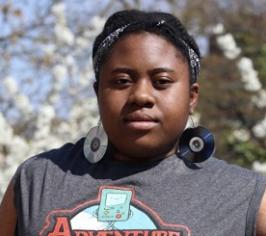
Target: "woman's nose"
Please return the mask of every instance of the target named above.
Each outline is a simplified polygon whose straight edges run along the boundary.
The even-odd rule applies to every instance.
[[[130,93],[129,100],[127,101],[131,104],[142,107],[146,107],[150,108],[154,106],[155,100],[154,93],[154,89],[151,82],[149,80],[143,79],[139,79],[132,87]]]

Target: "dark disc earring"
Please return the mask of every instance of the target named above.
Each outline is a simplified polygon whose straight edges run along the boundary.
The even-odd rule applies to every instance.
[[[197,126],[196,128],[192,119],[192,126],[194,127],[186,128],[184,131],[181,136],[179,140],[178,150],[177,155],[182,159],[187,162],[192,163],[199,163],[207,160],[213,153],[215,148],[215,144],[214,135],[206,128],[202,126]]]
[[[83,152],[86,159],[91,163],[96,163],[100,161],[103,157],[106,151],[108,143],[108,138],[103,127],[101,123],[101,121],[99,121],[97,126],[91,128],[88,133],[85,139],[83,147]]]

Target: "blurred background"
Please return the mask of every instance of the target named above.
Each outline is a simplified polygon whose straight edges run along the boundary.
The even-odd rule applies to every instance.
[[[66,142],[74,142],[88,132],[89,128],[97,124],[98,116],[96,100],[92,87],[94,76],[92,69],[91,51],[94,38],[100,32],[107,17],[118,10],[129,9],[156,10],[170,12],[180,18],[199,44],[202,55],[202,68],[199,81],[201,85],[199,108],[194,116],[194,121],[208,127],[216,136],[216,157],[266,174],[266,26],[266,0],[161,0],[100,0],[96,1],[86,0],[0,0],[0,193],[0,201],[7,185],[19,164],[28,157],[51,148],[56,148]]]

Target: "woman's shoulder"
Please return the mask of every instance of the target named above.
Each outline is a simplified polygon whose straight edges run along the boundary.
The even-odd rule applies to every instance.
[[[266,177],[259,173],[249,169],[225,162],[225,161],[214,158],[212,158],[204,164],[208,173],[212,173],[213,185],[218,187],[220,189],[220,193],[219,197],[226,196],[226,199],[231,199],[230,201],[236,204],[246,206],[246,214],[247,230],[246,228],[247,235],[253,235],[255,228],[256,218],[258,214],[264,194],[266,193]]]
[[[259,173],[253,170],[242,167],[235,164],[227,163],[226,161],[212,157],[209,160],[202,164],[202,168],[201,171],[206,175],[214,182],[231,192],[235,189],[237,191],[243,188],[251,192],[255,192],[257,191],[261,193],[265,191],[266,185],[266,177]]]
[[[234,164],[228,162],[221,159],[219,159],[215,157],[211,157],[210,159],[202,164],[203,169],[213,172],[222,172],[222,173],[231,175],[235,176],[239,175],[240,176],[244,175],[251,176],[255,176],[260,175],[260,174],[250,169]]]

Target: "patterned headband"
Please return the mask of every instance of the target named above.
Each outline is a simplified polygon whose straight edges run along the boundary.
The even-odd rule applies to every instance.
[[[97,50],[93,59],[93,63],[94,69],[96,76],[99,72],[100,68],[100,64],[105,54],[111,47],[121,36],[123,32],[131,26],[135,24],[134,23],[132,24],[128,24],[121,27],[117,29],[108,35],[102,42],[99,46]],[[200,59],[196,52],[195,53],[194,49],[189,46],[186,42],[179,38],[177,38],[178,40],[184,47],[188,56],[189,66],[190,66],[192,83],[196,82],[200,71]],[[160,20],[160,21],[156,23],[153,27],[160,27],[164,26],[168,28],[169,31],[173,34],[174,34],[173,29],[169,27],[165,20]]]

